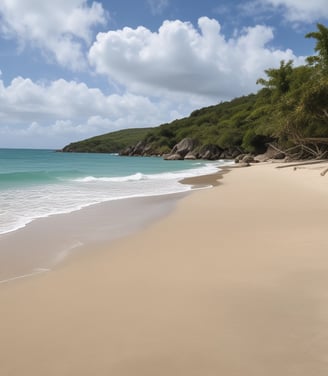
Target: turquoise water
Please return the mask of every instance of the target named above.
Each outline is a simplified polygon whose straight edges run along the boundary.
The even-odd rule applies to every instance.
[[[185,191],[191,188],[178,182],[183,178],[215,172],[223,162],[193,161],[165,161],[161,158],[121,157],[117,155],[101,154],[57,153],[51,150],[11,149],[0,149],[0,234],[13,231],[24,226],[35,219],[55,214],[72,212],[87,206],[105,201],[136,197],[166,194]]]

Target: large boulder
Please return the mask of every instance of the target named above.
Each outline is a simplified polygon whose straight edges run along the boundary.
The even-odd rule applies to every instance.
[[[249,155],[245,155],[242,159],[241,162],[244,163],[254,163],[255,161],[253,156],[248,154]]]
[[[255,157],[255,160],[261,162],[265,162],[271,159],[283,159],[287,156],[284,153],[279,151],[275,149],[271,146],[269,145],[265,153],[264,154],[260,154]]]
[[[184,138],[184,139],[174,146],[170,154],[172,155],[177,154],[181,156],[182,158],[183,159],[188,153],[192,151],[195,145],[195,143],[193,139],[189,138]]]
[[[210,144],[203,146],[200,150],[197,156],[201,159],[210,160],[215,160],[219,159],[222,153],[222,149],[220,148],[216,145],[212,144]]]
[[[184,159],[187,160],[195,160],[197,159],[195,155],[191,152],[190,152],[186,155],[185,155]]]
[[[133,150],[133,155],[143,155],[144,153],[144,149],[146,146],[147,145],[145,141],[139,141],[136,145]]]
[[[245,154],[239,154],[236,158],[235,156],[234,162],[236,163],[240,163],[245,156]]]
[[[142,151],[142,155],[145,156],[150,156],[154,155],[153,149],[152,149],[151,145],[147,144],[146,144],[143,149]]]
[[[165,154],[163,157],[164,160],[182,160],[183,158],[180,154],[176,153],[172,154]]]
[[[129,146],[124,149],[120,151],[120,155],[123,156],[128,156],[132,155],[133,149],[133,147],[131,146]]]

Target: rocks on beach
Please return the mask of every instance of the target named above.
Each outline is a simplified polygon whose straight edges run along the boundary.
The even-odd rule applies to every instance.
[[[193,138],[184,138],[173,147],[170,152],[162,155],[163,159],[168,161],[181,160],[195,160],[199,159],[206,160],[215,160],[224,159],[233,160],[242,165],[247,165],[251,163],[265,162],[274,159],[281,160],[286,158],[285,154],[277,150],[273,147],[269,145],[265,153],[256,155],[248,154],[243,153],[241,149],[237,148],[223,149],[214,144],[209,144],[200,146]],[[152,150],[151,145],[144,141],[140,141],[135,146],[130,146],[122,151],[120,154],[124,156],[157,156],[157,154]]]

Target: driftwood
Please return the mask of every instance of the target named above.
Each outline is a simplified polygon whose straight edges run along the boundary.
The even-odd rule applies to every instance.
[[[318,159],[323,159],[328,158],[328,138],[303,138],[299,136],[294,136],[294,145],[291,147],[284,150],[280,148],[273,144],[268,144],[272,149],[280,153],[284,153],[288,158],[294,160],[315,159],[320,160]]]
[[[327,168],[320,173],[321,176],[326,176],[324,175],[328,172],[328,168]]]
[[[281,165],[276,167],[278,169],[292,167],[296,167],[306,165],[318,164],[320,163],[327,162],[327,160],[311,160],[313,161],[298,162],[285,165]]]
[[[304,141],[307,142],[313,142],[323,144],[328,144],[328,138],[304,138]]]

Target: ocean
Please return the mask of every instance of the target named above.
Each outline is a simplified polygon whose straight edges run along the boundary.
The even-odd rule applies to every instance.
[[[0,234],[8,233],[19,229],[36,219],[47,217],[55,214],[70,213],[91,205],[107,201],[138,197],[161,195],[187,191],[192,188],[179,182],[182,178],[208,174],[216,172],[217,168],[228,162],[221,161],[165,161],[161,158],[151,157],[122,157],[118,155],[104,154],[64,153],[47,150],[19,149],[0,149]]]

